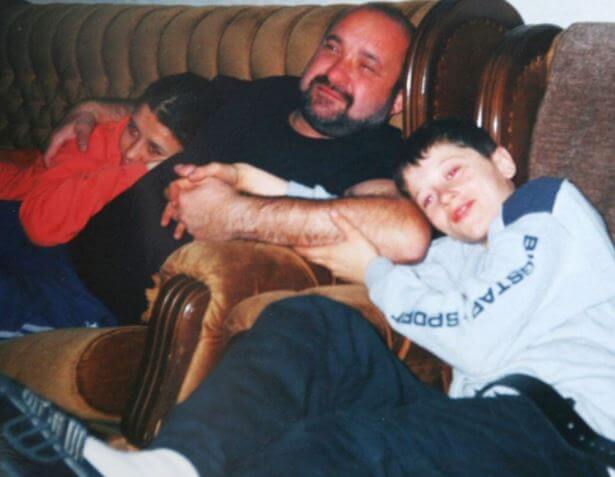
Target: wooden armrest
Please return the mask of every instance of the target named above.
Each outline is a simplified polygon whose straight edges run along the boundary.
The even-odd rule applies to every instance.
[[[220,357],[225,347],[225,320],[231,308],[245,298],[267,291],[280,289],[297,290],[332,282],[331,274],[324,269],[310,264],[289,248],[248,241],[217,242],[194,242],[181,247],[168,258],[161,268],[157,286],[148,292],[150,303],[145,317],[149,324],[144,357],[135,387],[135,392],[127,406],[122,421],[123,433],[132,444],[143,446],[154,437],[161,422],[173,405],[186,399],[211,370]]]
[[[223,318],[234,305],[246,297],[272,290],[281,289],[298,290],[323,284],[332,284],[334,280],[330,272],[324,268],[311,264],[297,254],[290,248],[257,242],[240,240],[225,242],[193,242],[182,247],[169,256],[163,265],[156,280],[159,285],[148,291],[148,309],[144,314],[144,320],[148,321],[161,284],[174,275],[186,275],[203,283],[210,291],[215,300],[211,305],[216,308],[216,315]]]
[[[249,241],[215,242],[193,242],[182,247],[171,255],[161,267],[160,276],[162,285],[171,277],[182,275],[194,278],[205,286],[208,296],[203,315],[190,331],[198,336],[195,342],[193,355],[189,357],[190,363],[186,371],[186,379],[182,381],[177,397],[178,402],[183,401],[209,372],[217,361],[223,349],[224,341],[221,333],[227,316],[232,307],[245,298],[272,290],[299,290],[333,282],[332,275],[325,269],[309,263],[289,248],[285,247]],[[163,327],[166,315],[158,317]],[[154,291],[151,297],[157,297],[158,293]],[[152,328],[151,333],[159,332]]]

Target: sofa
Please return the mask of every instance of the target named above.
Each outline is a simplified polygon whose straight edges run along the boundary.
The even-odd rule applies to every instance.
[[[0,343],[0,371],[28,385],[84,419],[107,437],[120,435],[137,447],[150,441],[174,403],[184,400],[212,368],[232,336],[250,327],[266,303],[294,293],[320,293],[356,306],[380,333],[387,345],[422,379],[445,392],[450,380],[450,367],[390,329],[361,286],[337,284],[329,272],[309,263],[287,248],[252,242],[194,243],[181,248],[166,260],[151,289],[145,291],[150,304],[141,324],[107,329],[72,329],[52,331]],[[0,6],[0,148],[44,146],[49,133],[72,105],[87,97],[135,97],[158,76],[189,70],[210,77],[221,74],[247,79],[283,74],[299,75],[333,16],[346,6],[257,6],[211,7],[53,4],[36,6],[20,0],[13,0]],[[438,1],[410,1],[396,4],[417,28],[408,57],[404,113],[392,121],[406,136],[428,119],[451,116],[474,119],[517,154],[524,178],[545,172],[531,159],[550,147],[535,141],[534,126],[547,85],[561,29],[550,26],[527,26],[511,5],[499,0],[446,0]],[[597,150],[593,172],[606,170],[595,188],[602,197],[601,207],[613,228],[613,166],[606,160],[608,148],[597,147],[595,136],[585,147]],[[614,69],[611,42],[600,57],[609,57],[592,78],[600,80],[605,95],[601,107],[612,105],[613,82],[605,81]],[[545,160],[556,174],[560,170],[556,158]],[[612,123],[603,116],[600,123],[608,130]],[[612,26],[603,34],[612,40]]]

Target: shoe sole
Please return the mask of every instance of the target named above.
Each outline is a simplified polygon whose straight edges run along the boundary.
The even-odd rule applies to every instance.
[[[61,410],[50,401],[38,395],[11,379],[0,375],[0,396],[4,397],[17,410],[16,415],[3,422],[0,430],[3,442],[3,457],[10,452],[14,460],[21,460],[20,468],[29,465],[23,462],[31,462],[32,464],[55,465],[61,462],[69,468],[75,475],[86,477],[96,473],[83,459],[82,452],[88,432],[84,424]],[[4,459],[0,466],[3,473],[18,476],[24,474]],[[9,412],[5,407],[4,412]]]

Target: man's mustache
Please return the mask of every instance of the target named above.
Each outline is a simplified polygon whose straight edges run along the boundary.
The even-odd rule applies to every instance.
[[[328,87],[340,95],[345,99],[348,104],[348,108],[352,105],[354,101],[354,97],[349,93],[343,89],[338,86],[332,84],[326,75],[320,75],[315,77],[314,77],[310,83],[310,89],[317,85],[323,85]]]

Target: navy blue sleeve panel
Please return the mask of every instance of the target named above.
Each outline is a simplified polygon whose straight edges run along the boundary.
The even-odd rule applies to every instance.
[[[563,179],[548,177],[543,177],[528,182],[519,188],[503,205],[502,217],[505,226],[509,225],[525,215],[532,213],[545,212],[552,212],[557,195],[563,182]]]

